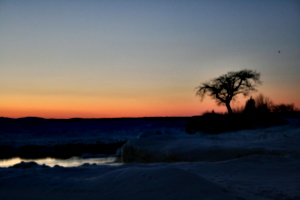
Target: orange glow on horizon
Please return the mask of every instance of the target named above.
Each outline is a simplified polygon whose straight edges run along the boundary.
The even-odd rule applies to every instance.
[[[16,118],[27,117],[58,118],[108,118],[131,117],[157,117],[180,116],[191,116],[200,115],[205,112],[209,112],[213,110],[217,112],[225,112],[226,110],[224,106],[217,107],[213,101],[204,104],[196,100],[195,102],[188,104],[182,102],[165,104],[167,103],[152,102],[144,103],[138,102],[119,104],[108,103],[100,105],[90,104],[85,104],[78,107],[78,104],[71,104],[67,106],[52,104],[52,105],[33,103],[29,105],[24,104],[13,107],[12,105],[8,106],[1,106],[0,109],[1,111],[0,116],[5,117]]]
[[[209,97],[207,97],[201,102],[198,97],[194,97],[185,99],[175,98],[146,98],[138,99],[132,98],[116,99],[88,97],[79,97],[75,98],[56,96],[52,97],[46,96],[38,96],[34,97],[28,96],[13,96],[13,98],[2,96],[0,99],[1,103],[0,108],[0,117],[18,118],[25,117],[59,118],[109,118],[132,117],[157,117],[180,116],[190,116],[201,115],[206,112],[210,112],[213,110],[220,113],[224,113],[227,111],[225,106],[217,106],[214,100]],[[243,107],[247,98],[239,97],[236,101],[231,104],[233,109]],[[291,101],[290,102],[286,99],[276,99],[275,104],[285,103],[288,104],[294,103],[295,107],[299,108],[300,103]],[[256,93],[253,97],[257,95]]]

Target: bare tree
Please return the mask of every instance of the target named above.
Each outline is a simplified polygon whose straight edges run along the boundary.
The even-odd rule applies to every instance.
[[[206,94],[210,96],[217,101],[217,105],[225,105],[227,108],[229,114],[232,114],[232,109],[229,103],[233,100],[235,100],[237,95],[242,94],[247,97],[251,92],[256,91],[257,84],[261,84],[260,77],[260,73],[252,70],[245,69],[240,71],[233,71],[207,82],[201,83],[201,85],[197,87],[197,91],[196,95],[200,96],[202,101]]]

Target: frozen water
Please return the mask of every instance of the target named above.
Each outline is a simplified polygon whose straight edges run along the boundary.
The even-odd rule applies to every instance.
[[[11,167],[19,163],[24,162],[34,162],[40,165],[45,165],[51,167],[53,167],[57,165],[64,167],[76,167],[80,166],[84,164],[96,164],[115,165],[122,164],[119,162],[119,158],[111,156],[106,157],[85,158],[79,157],[73,157],[66,159],[50,158],[30,159],[25,159],[17,157],[8,159],[1,159],[0,162],[0,167]]]

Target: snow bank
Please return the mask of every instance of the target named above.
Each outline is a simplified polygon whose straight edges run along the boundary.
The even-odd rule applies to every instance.
[[[279,155],[300,154],[300,150],[299,146],[300,140],[300,128],[297,126],[283,126],[281,127],[274,127],[267,129],[244,131],[220,134],[221,135],[205,135],[178,137],[166,135],[149,135],[146,137],[140,137],[127,142],[122,148],[122,159],[124,163],[135,162],[143,162],[147,163],[156,162],[170,162],[193,161],[209,161],[213,162],[239,158],[246,156],[259,154],[264,155]]]

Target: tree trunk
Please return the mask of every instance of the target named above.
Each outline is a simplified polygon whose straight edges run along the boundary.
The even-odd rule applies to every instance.
[[[230,102],[226,102],[226,106],[228,111],[228,114],[232,114],[233,112],[230,105]]]

